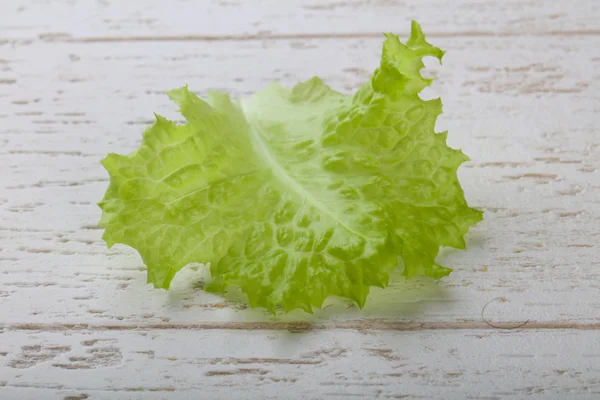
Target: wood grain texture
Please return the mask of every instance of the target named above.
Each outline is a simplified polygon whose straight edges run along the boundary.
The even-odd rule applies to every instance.
[[[44,398],[71,399],[186,399],[201,398],[320,399],[324,398],[413,399],[447,398],[452,399],[510,399],[533,398],[556,399],[597,399],[600,395],[600,344],[597,340],[597,332],[537,331],[502,332],[485,330],[434,332],[390,332],[364,333],[333,330],[299,333],[280,331],[253,332],[224,330],[206,331],[142,330],[128,332],[78,332],[69,334],[41,332],[4,332],[0,350],[6,363],[0,383],[0,397],[5,398],[34,399]]]
[[[499,35],[512,36],[535,35],[597,35],[600,31],[597,21],[600,14],[600,4],[587,0],[572,0],[567,3],[557,0],[500,1],[480,0],[475,1],[461,0],[454,1],[386,0],[272,0],[263,1],[213,0],[199,2],[180,0],[169,2],[135,1],[17,0],[0,4],[0,11],[11,16],[0,24],[0,38],[54,41],[80,41],[191,40],[195,41],[228,40],[244,40],[261,38],[370,37],[379,35],[383,31],[408,32],[408,20],[419,19],[430,36],[454,36],[469,37]]]
[[[157,399],[196,398],[199,392],[214,398],[336,398],[577,398],[599,398],[600,240],[600,35],[596,31],[600,5],[592,1],[465,2],[369,1],[244,2],[228,1],[199,3],[46,1],[1,2],[0,41],[0,398],[117,399]],[[458,171],[469,202],[485,211],[485,220],[469,233],[467,252],[445,251],[438,260],[456,271],[439,282],[421,278],[407,282],[395,275],[388,290],[373,289],[364,311],[345,301],[330,298],[323,309],[310,316],[299,311],[276,317],[248,308],[238,292],[224,298],[201,292],[204,267],[192,266],[181,272],[169,293],[147,287],[140,257],[124,245],[107,250],[100,238],[98,202],[109,180],[99,161],[108,151],[126,153],[136,148],[154,112],[180,120],[163,91],[186,84],[200,95],[213,88],[237,96],[248,95],[276,79],[288,86],[317,74],[335,89],[349,93],[357,88],[377,65],[383,30],[406,31],[410,17],[419,19],[435,44],[448,50],[443,67],[428,61],[424,73],[439,79],[422,94],[425,98],[442,97],[445,112],[436,128],[450,131],[449,144],[462,148],[473,159]],[[519,330],[498,330],[487,324],[510,328],[528,320]]]

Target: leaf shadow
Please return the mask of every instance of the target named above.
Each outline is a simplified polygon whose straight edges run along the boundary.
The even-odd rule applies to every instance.
[[[299,319],[313,322],[373,319],[383,321],[387,320],[402,321],[411,321],[420,318],[434,304],[438,302],[446,302],[450,301],[448,292],[444,285],[434,279],[422,276],[407,280],[400,275],[400,270],[394,270],[390,278],[390,285],[386,288],[372,287],[366,303],[362,311],[352,300],[336,297],[328,298],[321,309],[315,310],[313,314],[302,313],[299,309],[286,314],[278,315],[281,321]]]
[[[372,287],[365,306],[362,310],[351,300],[334,296],[327,298],[321,309],[314,309],[312,315],[299,309],[286,313],[281,309],[274,315],[263,309],[252,309],[248,303],[246,295],[236,288],[230,289],[222,296],[203,292],[203,284],[210,277],[205,267],[192,267],[181,271],[167,297],[167,307],[176,309],[197,307],[219,311],[226,320],[283,323],[300,323],[303,330],[308,330],[307,324],[341,321],[353,321],[366,319],[383,321],[387,320],[402,321],[412,321],[417,320],[433,307],[440,307],[436,303],[452,301],[448,288],[441,282],[424,276],[412,278],[408,280],[401,276],[400,269],[394,270],[391,275],[389,287],[385,288]]]

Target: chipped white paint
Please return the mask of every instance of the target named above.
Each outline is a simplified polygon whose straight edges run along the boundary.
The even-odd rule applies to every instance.
[[[0,3],[0,128],[0,398],[131,399],[221,398],[321,398],[325,397],[402,398],[600,398],[600,304],[598,297],[600,286],[600,133],[599,129],[600,5],[592,1],[465,2],[375,1],[206,2],[202,9],[194,2],[136,2],[36,1],[20,0]],[[449,129],[451,146],[460,147],[473,159],[459,171],[468,200],[485,211],[485,221],[470,232],[468,252],[444,252],[440,261],[456,271],[438,283],[425,279],[406,282],[397,277],[387,290],[373,290],[364,311],[335,298],[313,316],[298,311],[275,317],[245,307],[235,292],[226,299],[199,291],[202,268],[185,269],[168,293],[146,287],[142,262],[132,250],[119,245],[108,251],[100,239],[98,202],[107,186],[107,176],[98,161],[109,151],[128,152],[135,148],[154,111],[178,119],[163,91],[186,83],[200,95],[211,87],[237,96],[254,92],[275,78],[289,85],[317,74],[335,88],[348,93],[360,85],[377,63],[382,30],[405,32],[410,18],[418,18],[434,43],[448,50],[443,67],[429,62],[426,73],[439,78],[423,96],[442,96],[446,108],[437,130]],[[530,320],[517,331],[492,329],[482,318],[481,310],[493,298],[485,310],[485,320],[505,328]]]
[[[164,40],[170,37],[176,37],[182,40],[208,39],[217,40],[227,38],[238,39],[278,37],[343,36],[351,37],[377,35],[382,31],[407,32],[411,18],[419,20],[431,35],[456,36],[508,35],[512,36],[533,35],[596,34],[600,31],[597,23],[600,4],[589,0],[571,0],[566,4],[559,0],[496,1],[484,0],[428,0],[288,0],[284,2],[277,0],[206,0],[201,3],[185,0],[176,0],[167,2],[151,1],[127,1],[20,0],[0,3],[0,13],[11,16],[3,24],[4,35],[13,38],[53,41],[72,40],[96,41],[138,39]]]
[[[48,357],[27,369],[4,368],[0,383],[1,390],[20,399],[74,398],[103,399],[236,399],[241,398],[264,399],[345,399],[349,398],[486,399],[522,398],[567,399],[597,399],[600,395],[598,368],[600,361],[600,344],[597,339],[597,331],[535,330],[505,332],[485,330],[438,332],[365,332],[330,330],[306,332],[292,332],[277,330],[255,332],[224,330],[188,331],[143,329],[133,331],[72,331],[65,335],[61,332],[5,332],[0,350],[9,353],[3,357],[9,363],[22,360],[26,351],[40,343],[47,347],[37,350]],[[51,353],[51,348],[59,348],[60,352]]]

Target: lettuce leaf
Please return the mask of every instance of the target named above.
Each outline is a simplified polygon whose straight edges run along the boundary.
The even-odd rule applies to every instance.
[[[98,205],[104,210],[100,224],[105,230],[103,237],[109,247],[121,242],[138,250],[148,268],[148,282],[159,288],[168,288],[179,269],[192,262],[210,263],[211,280],[204,290],[223,293],[229,286],[237,286],[247,294],[251,307],[264,307],[272,312],[280,305],[287,311],[300,308],[310,313],[332,294],[352,299],[362,308],[371,286],[386,287],[390,273],[401,259],[406,278],[421,274],[440,279],[452,271],[434,262],[441,246],[465,249],[464,235],[483,215],[467,205],[455,171],[467,158],[462,152],[446,146],[446,132],[435,133],[434,124],[443,107],[439,99],[422,101],[417,94],[433,81],[420,76],[423,56],[442,58],[444,51],[427,43],[419,25],[413,21],[410,39],[404,45],[396,35],[386,34],[380,66],[353,97],[336,92],[315,77],[290,89],[274,84],[248,98],[233,101],[225,94],[210,92],[205,102],[184,87],[168,93],[188,122],[181,126],[157,115],[155,124],[145,131],[141,146],[129,155],[109,154],[102,162],[111,177],[104,199]]]

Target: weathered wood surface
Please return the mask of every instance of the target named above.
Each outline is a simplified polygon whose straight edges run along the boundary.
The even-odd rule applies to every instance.
[[[416,19],[426,26],[430,36],[461,36],[504,35],[508,36],[539,35],[565,36],[572,35],[597,35],[600,31],[598,23],[600,3],[588,0],[572,0],[567,3],[560,0],[495,1],[485,0],[428,1],[410,0],[263,0],[246,1],[238,0],[209,0],[200,2],[185,0],[176,0],[167,2],[98,0],[93,1],[53,0],[20,0],[0,3],[0,13],[10,16],[2,21],[3,36],[10,38],[25,38],[49,41],[58,40],[91,41],[163,40],[174,38],[181,40],[244,40],[260,37],[265,38],[350,37],[379,35],[381,31],[408,32],[407,20]]]
[[[319,330],[310,332],[206,330],[202,331],[141,329],[131,331],[5,332],[0,347],[1,360],[6,363],[0,381],[1,398],[36,399],[225,399],[345,399],[349,398],[386,399],[509,399],[530,398],[559,399],[597,399],[600,395],[600,346],[596,331],[532,330],[504,332],[485,330],[470,330],[406,332],[361,332],[342,330]]]
[[[423,2],[405,1],[291,2],[276,6],[268,2],[207,2],[201,12],[197,3],[47,1],[20,1],[0,3],[0,179],[0,398],[165,398],[192,398],[201,391],[214,398],[293,396],[313,399],[331,396],[434,398],[447,394],[447,398],[595,398],[599,397],[600,241],[600,36],[596,30],[600,15],[598,2]],[[199,94],[215,88],[237,96],[249,94],[275,79],[289,85],[317,74],[338,91],[352,92],[378,63],[381,30],[406,31],[410,17],[420,20],[434,43],[448,50],[443,67],[430,62],[426,72],[439,78],[423,96],[443,96],[445,113],[438,122],[438,130],[450,130],[449,141],[473,158],[459,172],[469,202],[485,211],[485,220],[470,232],[467,252],[445,252],[439,260],[456,271],[438,283],[422,278],[407,283],[396,277],[390,289],[373,291],[364,310],[334,298],[312,316],[299,311],[275,317],[246,308],[235,293],[225,299],[197,290],[203,269],[187,268],[169,293],[146,287],[142,261],[131,249],[120,246],[108,251],[100,239],[98,202],[107,186],[107,176],[98,161],[108,152],[129,152],[135,148],[154,111],[178,119],[163,91],[186,83]],[[497,330],[484,321],[506,328],[529,321],[519,330]],[[273,360],[308,360],[303,364]]]

